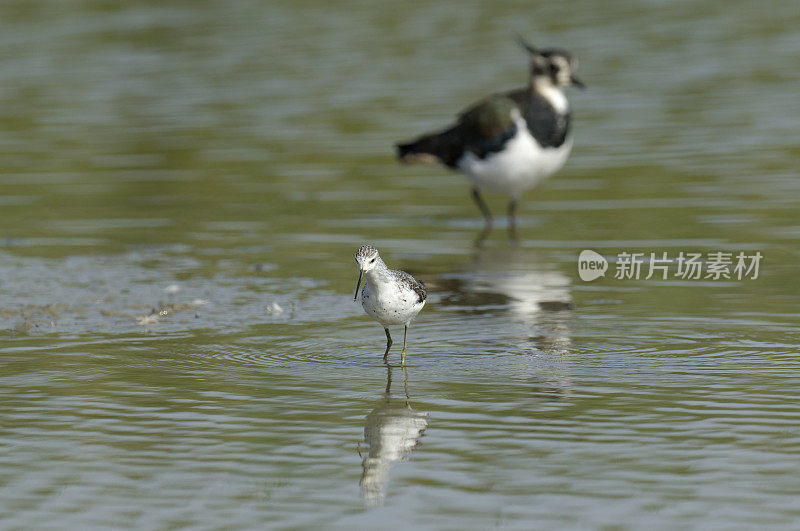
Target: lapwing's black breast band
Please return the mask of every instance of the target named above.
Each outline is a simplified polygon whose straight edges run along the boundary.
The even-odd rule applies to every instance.
[[[551,109],[550,112],[543,112],[539,111],[532,113],[526,113],[525,118],[531,135],[536,139],[537,143],[544,148],[557,148],[564,144],[568,136],[570,129],[570,113],[563,114],[558,113]]]
[[[514,100],[520,107],[530,132],[539,145],[544,148],[557,148],[564,144],[570,132],[571,118],[571,113],[560,113],[543,97],[536,92],[529,89],[525,89],[509,93],[508,97]]]

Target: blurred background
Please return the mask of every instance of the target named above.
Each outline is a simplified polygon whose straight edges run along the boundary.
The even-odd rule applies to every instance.
[[[86,1],[4,2],[0,8],[0,424],[0,521],[4,526],[81,525],[139,527],[371,526],[381,522],[470,528],[679,524],[712,527],[797,524],[800,482],[787,472],[800,466],[798,245],[800,241],[797,112],[800,13],[795,2],[641,0],[544,2]],[[433,166],[399,166],[392,145],[446,124],[465,106],[491,93],[525,84],[528,58],[514,41],[517,32],[539,46],[562,46],[578,57],[586,92],[570,92],[576,142],[566,168],[522,199],[519,244],[510,243],[501,224],[478,249],[473,243],[483,224],[463,177]],[[430,301],[410,330],[407,375],[397,369],[388,394],[383,332],[351,299],[357,275],[352,253],[367,241],[379,248],[390,267],[403,268],[429,284]],[[764,255],[757,281],[579,280],[575,260],[583,248],[614,257],[618,252],[756,252]],[[488,196],[493,211],[502,212],[506,198]]]

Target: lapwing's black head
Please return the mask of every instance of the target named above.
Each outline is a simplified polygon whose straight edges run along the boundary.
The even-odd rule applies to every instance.
[[[578,65],[577,59],[573,58],[571,54],[565,50],[557,48],[538,49],[524,39],[519,37],[519,43],[531,55],[531,84],[542,83],[547,83],[557,87],[563,87],[576,86],[583,89],[585,85],[574,75]]]

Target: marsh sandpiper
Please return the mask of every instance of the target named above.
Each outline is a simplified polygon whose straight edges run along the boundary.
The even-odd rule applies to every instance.
[[[404,325],[404,337],[401,355],[401,365],[405,367],[407,336],[410,323],[425,305],[427,294],[424,284],[404,271],[389,269],[380,257],[377,249],[369,245],[363,245],[357,251],[355,257],[359,273],[354,299],[357,300],[362,277],[366,279],[361,294],[361,302],[365,312],[381,324],[385,330],[387,342],[384,358],[385,363],[392,343],[389,326],[394,325]]]

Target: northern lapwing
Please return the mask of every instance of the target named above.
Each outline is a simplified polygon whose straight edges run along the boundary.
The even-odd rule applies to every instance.
[[[520,195],[557,171],[564,165],[572,147],[571,114],[565,91],[569,86],[586,87],[575,75],[577,61],[566,50],[554,48],[539,49],[520,37],[519,42],[530,55],[530,79],[526,88],[495,94],[482,100],[460,113],[455,124],[435,133],[424,135],[412,142],[397,145],[398,158],[404,162],[440,163],[464,173],[472,183],[472,196],[486,220],[485,234],[493,223],[492,215],[481,195],[484,190],[508,194],[510,198],[508,209],[510,234],[516,236],[516,211]]]

